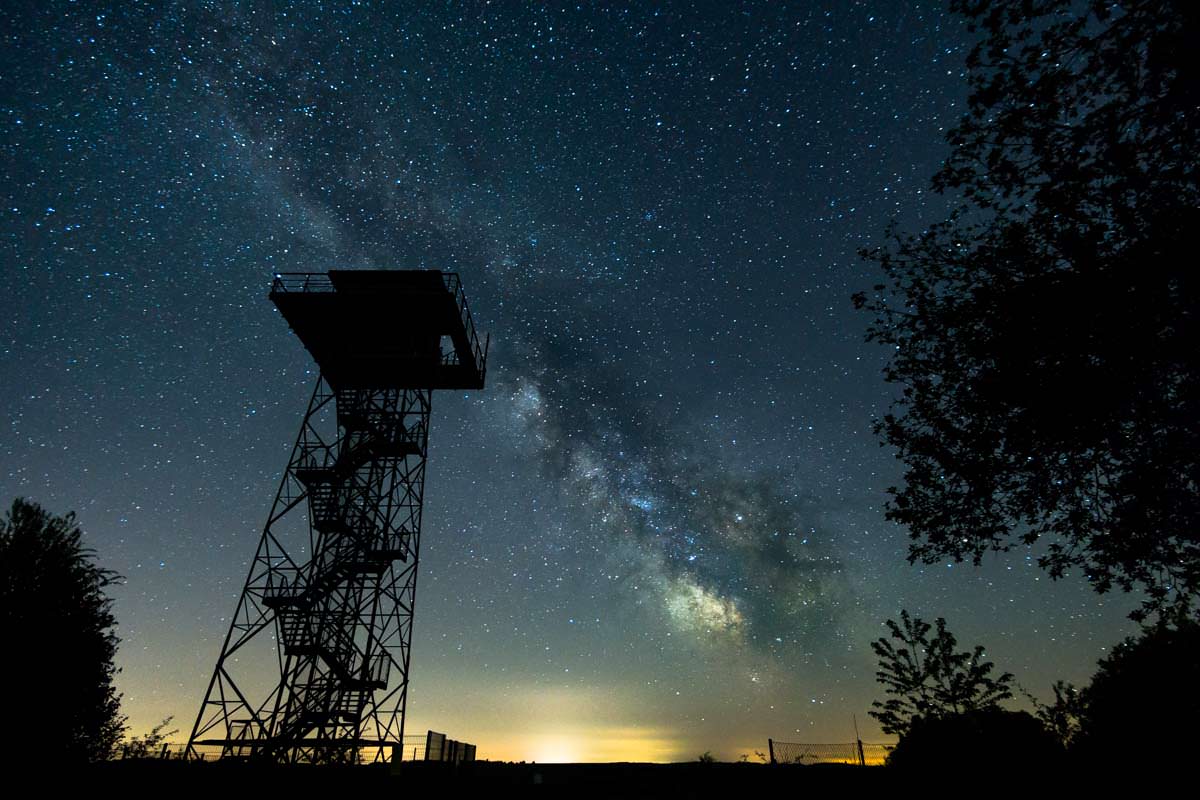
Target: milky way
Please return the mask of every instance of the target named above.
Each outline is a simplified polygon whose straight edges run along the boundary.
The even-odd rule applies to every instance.
[[[596,375],[596,364],[574,359],[576,368],[591,379],[546,365],[549,360],[531,355],[530,361],[544,366],[505,388],[513,395],[513,410],[537,445],[546,477],[562,481],[581,498],[625,561],[624,568],[660,597],[671,621],[680,631],[779,652],[787,645],[816,640],[839,621],[838,605],[847,600],[842,564],[833,554],[817,499],[794,489],[786,496],[768,478],[732,475],[687,446],[686,431],[670,431],[649,403],[639,402],[634,392]],[[568,399],[588,396],[592,392],[602,400],[584,404]]]

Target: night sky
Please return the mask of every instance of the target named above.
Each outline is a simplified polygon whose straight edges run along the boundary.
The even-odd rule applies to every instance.
[[[460,272],[479,328],[492,334],[487,389],[476,393],[435,392],[408,725],[478,743],[480,758],[555,760],[692,760],[707,749],[723,759],[766,749],[766,740],[852,742],[856,717],[865,741],[886,741],[866,712],[881,693],[869,644],[904,607],[928,619],[944,615],[963,648],[985,643],[991,660],[1044,700],[1055,678],[1084,682],[1105,650],[1134,629],[1125,616],[1137,598],[1094,595],[1078,577],[1052,583],[1027,550],[968,565],[908,566],[906,532],[884,521],[885,488],[899,480],[899,464],[870,430],[895,391],[880,376],[886,353],[862,339],[868,320],[849,300],[878,277],[855,250],[880,241],[889,219],[911,228],[939,219],[948,202],[927,189],[965,99],[966,28],[937,2],[712,3],[530,9],[516,3],[5,3],[0,11],[0,264],[0,502],[22,495],[58,513],[75,510],[100,563],[126,576],[116,595],[119,683],[133,734],[173,714],[182,740],[190,730],[317,374],[311,359],[267,298],[272,273],[353,268],[426,268]]]

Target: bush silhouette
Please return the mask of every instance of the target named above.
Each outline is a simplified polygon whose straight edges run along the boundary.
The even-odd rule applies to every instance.
[[[123,749],[123,758],[153,758],[158,756],[163,746],[172,735],[179,733],[178,728],[169,731],[163,730],[172,722],[173,716],[169,716],[165,718],[148,733],[141,737],[135,736],[129,741]]]
[[[2,749],[13,763],[53,761],[78,763],[109,758],[124,730],[124,719],[119,712],[119,697],[113,685],[117,639],[112,632],[115,622],[105,590],[120,579],[115,573],[94,564],[73,514],[54,516],[35,504],[18,498],[0,524],[0,626],[5,638],[5,687],[11,724],[7,725]]]
[[[1153,738],[1146,746],[1153,751],[1155,759],[1178,765],[1189,763],[1195,721],[1200,715],[1200,691],[1195,686],[1200,670],[1200,624],[1193,620],[1181,620],[1172,625],[1161,625],[1147,631],[1140,637],[1127,639],[1102,661],[1090,684],[1079,692],[1078,732],[1074,739],[1073,752],[1086,761],[1107,762],[1127,760],[1135,739]]]
[[[1016,712],[994,707],[943,716],[921,717],[913,720],[907,733],[888,756],[887,765],[907,769],[949,769],[996,763],[1003,760],[1033,768],[1049,766],[1061,761],[1064,755],[1063,747],[1038,719],[1025,712]]]

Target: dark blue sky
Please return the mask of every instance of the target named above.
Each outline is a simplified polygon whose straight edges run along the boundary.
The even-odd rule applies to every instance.
[[[705,749],[729,758],[775,739],[850,741],[854,713],[866,740],[880,738],[866,711],[879,696],[869,643],[903,607],[928,618],[945,616],[963,644],[985,643],[997,665],[1043,696],[1054,678],[1080,680],[1128,629],[1129,597],[1098,598],[1073,578],[1053,585],[1024,551],[976,568],[908,566],[905,533],[883,521],[884,490],[900,472],[870,430],[892,393],[879,374],[886,354],[862,341],[866,321],[848,298],[876,280],[856,249],[880,241],[889,219],[910,227],[937,219],[946,202],[927,190],[965,96],[966,30],[936,2],[646,4],[528,9],[514,3],[5,3],[0,56],[0,264],[1,499],[24,495],[56,511],[76,510],[100,561],[128,578],[117,595],[124,706],[137,733],[170,714],[190,728],[315,377],[310,359],[266,298],[272,272],[421,267],[460,272],[479,326],[493,335],[488,388],[480,394],[435,394],[408,730],[446,729],[493,758],[689,759]]]

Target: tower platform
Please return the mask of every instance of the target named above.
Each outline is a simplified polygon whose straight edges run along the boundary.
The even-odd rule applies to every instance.
[[[484,386],[488,341],[481,345],[457,274],[425,270],[334,270],[327,273],[284,273],[274,276],[270,297],[322,370],[333,389],[480,389]]]

